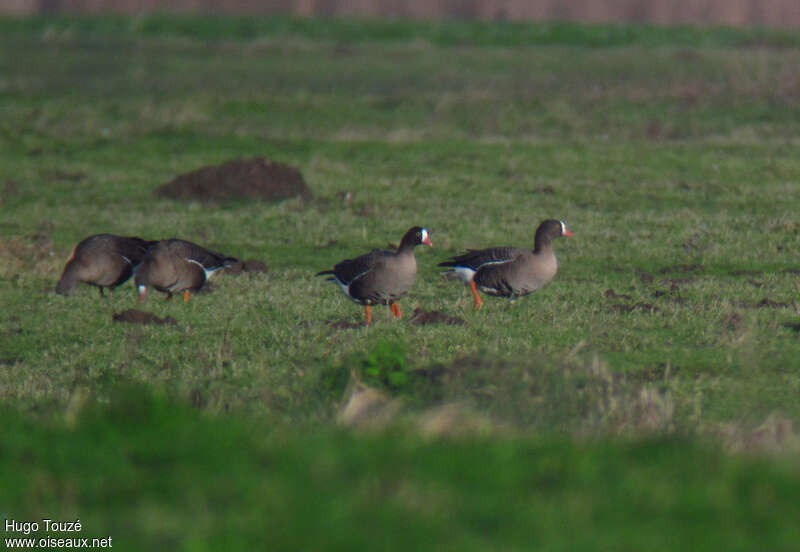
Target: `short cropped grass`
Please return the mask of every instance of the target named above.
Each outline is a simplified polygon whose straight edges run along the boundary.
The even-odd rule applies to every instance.
[[[282,515],[283,543],[341,535],[341,550],[360,545],[344,534],[381,520],[371,531],[434,543],[455,533],[457,548],[526,547],[521,528],[545,512],[522,491],[508,504],[521,506],[517,524],[490,513],[511,483],[549,489],[564,509],[548,510],[554,533],[540,541],[553,548],[623,541],[640,550],[651,537],[683,549],[695,542],[717,549],[746,548],[768,533],[776,550],[792,543],[798,474],[781,468],[784,455],[797,457],[800,411],[798,288],[800,83],[797,33],[750,30],[448,22],[146,17],[0,19],[0,396],[16,433],[0,440],[20,470],[43,454],[41,443],[52,437],[64,447],[112,427],[120,386],[144,386],[142,401],[169,396],[162,425],[173,415],[196,437],[237,427],[223,454],[193,464],[210,451],[190,443],[164,462],[170,470],[158,488],[141,492],[141,505],[120,505],[158,465],[137,468],[128,456],[107,461],[87,444],[85,466],[76,460],[28,472],[3,500],[14,516],[58,513],[96,516],[94,526],[142,549],[168,545],[189,550],[236,549],[252,545],[255,512],[275,513],[282,497],[296,496]],[[105,299],[86,286],[67,299],[52,290],[76,241],[99,232],[189,239],[239,258],[264,260],[268,274],[214,277],[211,293],[194,296],[188,305],[153,294],[143,308],[178,320],[177,326],[134,326],[112,322],[112,314],[137,305],[130,283]],[[471,246],[532,245],[534,228],[545,218],[564,219],[577,236],[554,243],[561,270],[552,285],[515,303],[491,298],[475,313],[468,290],[439,276],[436,263]],[[397,322],[381,307],[372,327],[343,328],[362,319],[362,311],[314,273],[346,257],[397,242],[408,226],[428,226],[435,248],[417,249],[420,274]],[[308,201],[203,203],[158,199],[154,189],[183,172],[230,159],[260,155],[299,167],[315,196]],[[394,414],[381,424],[390,433],[361,437],[334,430],[338,414],[358,384],[377,389]],[[347,466],[351,447],[360,455],[321,504],[313,505],[301,469],[272,472],[258,458],[310,466],[316,452]],[[426,442],[417,435],[442,405],[456,405],[481,442]],[[638,502],[607,512],[608,492],[628,469],[636,490],[674,505],[650,510],[659,521],[632,528]],[[375,510],[385,470],[422,470],[392,487],[402,503]],[[407,321],[415,308],[444,311],[467,324],[414,326]],[[426,519],[425,511],[394,518],[408,504],[436,504],[418,485],[442,486],[445,503]],[[476,474],[463,458],[485,453],[489,467],[508,461],[508,481],[500,468]],[[750,453],[775,452],[771,460],[731,458],[707,448],[721,446]],[[235,482],[203,477],[215,462],[233,464]],[[594,475],[548,474],[548,465],[580,465]],[[695,470],[704,462],[727,467],[710,480]],[[125,475],[135,470],[129,487],[96,490]],[[333,507],[338,496],[358,504],[353,515]],[[404,458],[399,467],[379,467],[394,452]],[[186,530],[199,516],[203,530],[192,538]],[[451,534],[444,511],[457,504]],[[524,458],[545,459],[524,474]],[[118,444],[141,438],[120,429]],[[577,543],[580,526],[595,540]],[[483,488],[459,487],[461,475]],[[271,431],[244,436],[249,425]],[[140,439],[170,439],[154,430]],[[253,486],[242,503],[234,491]],[[122,527],[127,514],[139,516],[133,525]],[[461,435],[456,421],[443,433]],[[702,533],[684,520],[702,520]]]

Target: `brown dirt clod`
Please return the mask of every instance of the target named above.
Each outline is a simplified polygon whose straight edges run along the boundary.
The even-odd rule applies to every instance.
[[[268,271],[268,267],[265,262],[253,259],[243,261],[239,261],[236,263],[223,269],[224,274],[237,276],[244,272],[253,273],[265,273]]]
[[[112,317],[115,322],[125,322],[139,324],[155,324],[162,325],[167,324],[176,325],[177,321],[173,317],[169,316],[165,318],[160,318],[152,313],[135,309],[128,309],[119,313],[115,313]]]
[[[332,320],[326,320],[325,323],[329,326],[333,328],[340,329],[354,329],[366,326],[366,321],[356,322],[351,322],[344,319],[334,321]]]
[[[178,176],[168,183],[157,189],[156,194],[162,197],[178,199],[195,199],[203,201],[218,201],[232,199],[250,199],[266,201],[276,201],[297,197],[310,200],[312,195],[301,174],[297,168],[281,163],[267,160],[261,156],[247,160],[232,160],[216,166],[207,166]]]
[[[611,287],[604,292],[604,297],[611,299],[622,299],[630,301],[633,298],[629,295],[625,294],[617,294]]]
[[[639,277],[641,282],[647,284],[653,283],[654,279],[654,277],[650,274],[646,272],[642,272]]]
[[[741,306],[747,308],[784,308],[793,306],[794,302],[790,303],[784,302],[779,302],[772,300],[768,298],[763,298],[762,300],[755,303],[742,304]]]
[[[416,308],[409,320],[410,324],[420,325],[424,325],[437,323],[441,323],[451,325],[461,325],[463,326],[467,324],[465,320],[459,317],[449,315],[441,311],[426,311],[420,308]]]
[[[741,331],[744,327],[744,321],[742,317],[739,313],[734,312],[730,314],[726,315],[722,318],[720,323],[723,328],[728,331],[737,333]]]

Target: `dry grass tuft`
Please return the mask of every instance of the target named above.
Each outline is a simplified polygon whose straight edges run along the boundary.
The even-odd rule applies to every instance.
[[[721,441],[727,449],[733,452],[748,453],[757,453],[800,452],[800,432],[795,427],[795,422],[778,413],[772,413],[763,423],[756,427],[749,426],[739,423],[730,423],[708,424],[702,428],[701,433]]]
[[[345,401],[337,416],[337,421],[340,426],[364,430],[379,430],[384,429],[395,420],[397,415],[401,410],[401,404],[399,400],[390,398],[385,394],[375,389],[369,387],[357,380],[352,380],[346,395],[348,397]]]

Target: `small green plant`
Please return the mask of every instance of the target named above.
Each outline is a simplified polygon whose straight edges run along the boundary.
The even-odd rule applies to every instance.
[[[395,342],[381,341],[374,348],[362,354],[356,356],[358,374],[363,381],[369,385],[385,388],[394,391],[398,391],[407,387],[410,382],[409,374],[406,370],[406,352],[404,344]]]

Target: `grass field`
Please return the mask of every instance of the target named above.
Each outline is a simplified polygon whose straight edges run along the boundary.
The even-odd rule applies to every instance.
[[[86,537],[112,536],[120,549],[239,550],[244,548],[350,550],[381,542],[386,549],[792,550],[797,546],[800,496],[800,355],[798,297],[800,33],[747,30],[452,22],[444,24],[337,20],[148,17],[0,19],[0,398],[5,412],[0,441],[0,519],[81,519]],[[179,321],[176,326],[139,326],[112,322],[112,314],[137,305],[130,283],[104,299],[86,285],[67,299],[52,290],[76,241],[98,232],[189,239],[234,256],[265,260],[269,273],[215,278],[212,291],[185,304],[153,295],[143,308]],[[314,274],[349,256],[396,241],[415,223],[430,228],[435,248],[418,251],[419,279],[401,306],[408,316],[416,307],[462,317],[467,325],[413,325],[378,308],[373,327],[340,328],[330,323],[361,321],[362,311]],[[534,228],[544,218],[565,219],[577,236],[555,242],[561,270],[552,285],[512,305],[489,297],[476,313],[468,290],[437,275],[436,263],[468,247],[532,244]],[[309,201],[204,203],[157,199],[154,190],[180,173],[223,161],[260,155],[299,167],[315,196]]]

